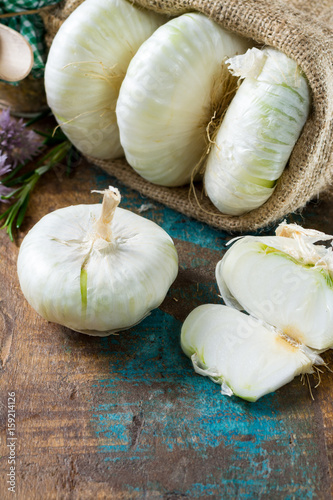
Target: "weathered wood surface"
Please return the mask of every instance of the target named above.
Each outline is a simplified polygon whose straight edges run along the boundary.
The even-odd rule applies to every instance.
[[[105,338],[91,338],[43,320],[30,307],[22,296],[16,273],[18,247],[29,228],[51,210],[72,204],[100,201],[89,190],[116,184],[123,191],[122,207],[136,210],[148,200],[120,185],[97,168],[82,163],[68,180],[61,169],[49,173],[34,193],[27,218],[15,245],[2,230],[0,262],[1,419],[0,498],[37,499],[175,499],[179,498],[266,499],[330,499],[332,488],[332,426],[333,374],[327,371],[323,374],[320,386],[313,390],[314,401],[310,398],[309,388],[298,379],[254,404],[220,395],[219,386],[193,372],[190,361],[182,354],[179,343],[180,327],[187,314],[200,303],[220,302],[214,276],[214,268],[231,236],[189,219],[156,203],[144,215],[162,225],[175,240],[180,260],[179,275],[163,304],[138,326],[117,336]],[[16,493],[7,491],[8,457],[7,392],[16,392]],[[290,217],[306,226],[332,233],[333,201],[309,204],[302,216]],[[326,362],[332,362],[332,352],[325,353]],[[312,388],[317,380],[311,379]]]

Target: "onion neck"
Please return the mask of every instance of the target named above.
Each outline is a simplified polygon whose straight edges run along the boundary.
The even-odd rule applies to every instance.
[[[112,232],[111,227],[116,208],[120,204],[121,196],[117,188],[109,187],[108,189],[101,191],[92,191],[103,194],[102,210],[101,215],[97,221],[93,225],[93,235],[94,239],[101,238],[108,242],[112,241]]]

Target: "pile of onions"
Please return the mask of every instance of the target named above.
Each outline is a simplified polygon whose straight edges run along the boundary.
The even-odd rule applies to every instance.
[[[190,13],[168,20],[164,17],[137,7],[125,0],[86,0],[66,20],[53,41],[46,66],[45,83],[48,102],[64,132],[80,151],[98,159],[114,159],[124,155],[135,171],[148,181],[165,186],[181,186],[203,176],[205,189],[213,204],[224,214],[239,215],[259,207],[270,197],[295,145],[309,112],[310,94],[306,79],[295,62],[276,50],[251,48],[250,41],[228,31],[201,13]]]

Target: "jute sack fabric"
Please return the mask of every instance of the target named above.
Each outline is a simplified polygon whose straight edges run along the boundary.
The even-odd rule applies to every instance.
[[[273,0],[137,0],[134,3],[157,12],[174,15],[192,11],[202,12],[231,31],[253,39],[259,43],[277,48],[296,61],[303,70],[309,82],[312,92],[312,104],[311,113],[305,125],[284,172],[279,180],[272,196],[263,206],[242,216],[227,216],[220,213],[203,194],[203,187],[199,183],[196,187],[200,204],[199,206],[188,186],[177,188],[169,188],[153,185],[137,175],[124,159],[109,161],[89,159],[128,186],[137,190],[141,193],[170,207],[219,229],[224,229],[233,232],[246,232],[272,225],[290,213],[302,208],[313,198],[330,189],[333,184],[333,0],[295,0],[289,1]],[[64,20],[82,1],[78,0],[67,0],[45,18],[49,44]]]

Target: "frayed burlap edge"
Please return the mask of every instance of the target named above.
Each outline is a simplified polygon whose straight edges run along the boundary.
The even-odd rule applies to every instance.
[[[312,110],[283,174],[280,179],[272,196],[262,207],[242,216],[227,216],[219,213],[205,196],[200,202],[201,208],[189,194],[189,188],[167,188],[150,184],[135,173],[124,160],[111,161],[88,159],[128,186],[157,201],[219,229],[224,229],[234,232],[250,231],[265,227],[302,208],[313,198],[330,187],[333,183],[333,32],[325,22],[332,19],[332,6],[324,0],[318,2],[312,5],[310,1],[296,0],[286,3],[281,0],[198,0],[137,0],[135,3],[157,12],[175,15],[190,11],[202,12],[230,30],[255,40],[260,43],[275,47],[294,59],[302,68],[308,79],[312,92]],[[53,22],[53,28],[57,30],[63,20],[76,5],[80,4],[81,0],[70,0],[65,3],[65,9],[59,9],[61,15],[55,13],[54,17],[61,23],[56,26]]]

